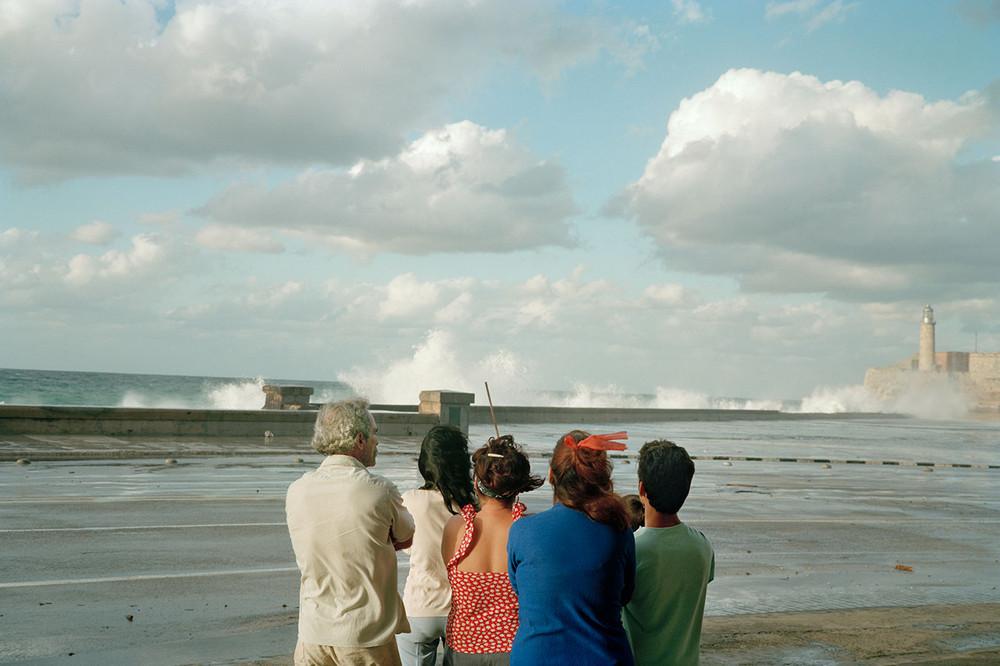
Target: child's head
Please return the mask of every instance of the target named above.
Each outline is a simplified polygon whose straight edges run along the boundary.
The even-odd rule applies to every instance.
[[[635,531],[640,527],[644,526],[644,506],[639,495],[633,494],[629,494],[622,496],[627,512],[628,512],[632,530]]]
[[[472,458],[476,489],[482,496],[492,498],[507,504],[512,503],[518,494],[536,489],[542,485],[543,481],[540,477],[531,473],[530,462],[521,448],[509,434],[495,438],[491,437],[484,446],[473,453]]]
[[[667,440],[657,440],[645,443],[639,453],[638,477],[644,488],[646,499],[656,511],[668,515],[675,514],[679,511],[687,497],[695,470],[694,464],[686,450]]]
[[[628,515],[620,497],[613,492],[612,472],[613,468],[605,446],[581,447],[580,442],[589,441],[590,434],[581,430],[573,430],[558,439],[550,461],[550,477],[556,501],[570,507],[584,512],[594,521],[609,525],[622,532],[629,527]]]

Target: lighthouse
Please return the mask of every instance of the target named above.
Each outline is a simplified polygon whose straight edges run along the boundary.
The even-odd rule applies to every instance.
[[[935,356],[935,323],[933,310],[930,305],[924,305],[923,314],[920,329],[919,351],[918,362],[918,370],[924,372],[934,371],[936,369]]]

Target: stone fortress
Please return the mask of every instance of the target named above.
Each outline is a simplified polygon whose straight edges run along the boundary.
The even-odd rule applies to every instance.
[[[938,387],[945,383],[960,392],[967,399],[970,410],[982,412],[1000,412],[1000,352],[967,352],[955,351],[937,352],[935,346],[935,323],[933,308],[928,304],[924,309],[920,327],[919,348],[918,353],[889,367],[867,369],[864,386],[881,399],[887,401],[894,400],[907,391]]]

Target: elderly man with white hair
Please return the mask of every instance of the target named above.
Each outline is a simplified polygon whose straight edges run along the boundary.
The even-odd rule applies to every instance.
[[[364,400],[351,400],[323,405],[317,416],[312,444],[315,450],[327,456],[318,468],[290,484],[286,499],[286,518],[296,560],[301,573],[298,639],[294,657],[295,665],[392,666],[401,664],[394,634],[410,632],[404,607],[398,593],[396,550],[411,546],[415,522],[403,506],[399,491],[390,481],[367,470],[375,464],[378,440],[376,424]]]

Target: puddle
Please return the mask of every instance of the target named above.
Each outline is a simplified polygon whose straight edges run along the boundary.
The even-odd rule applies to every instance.
[[[732,666],[750,664],[765,666],[838,666],[842,664],[852,663],[852,660],[843,656],[838,648],[825,644],[816,643],[804,646],[761,650],[738,650],[733,654],[702,652],[700,663],[704,666]]]
[[[978,634],[959,636],[953,638],[938,642],[938,644],[957,652],[965,652],[1000,647],[1000,633],[991,633],[987,634]]]

